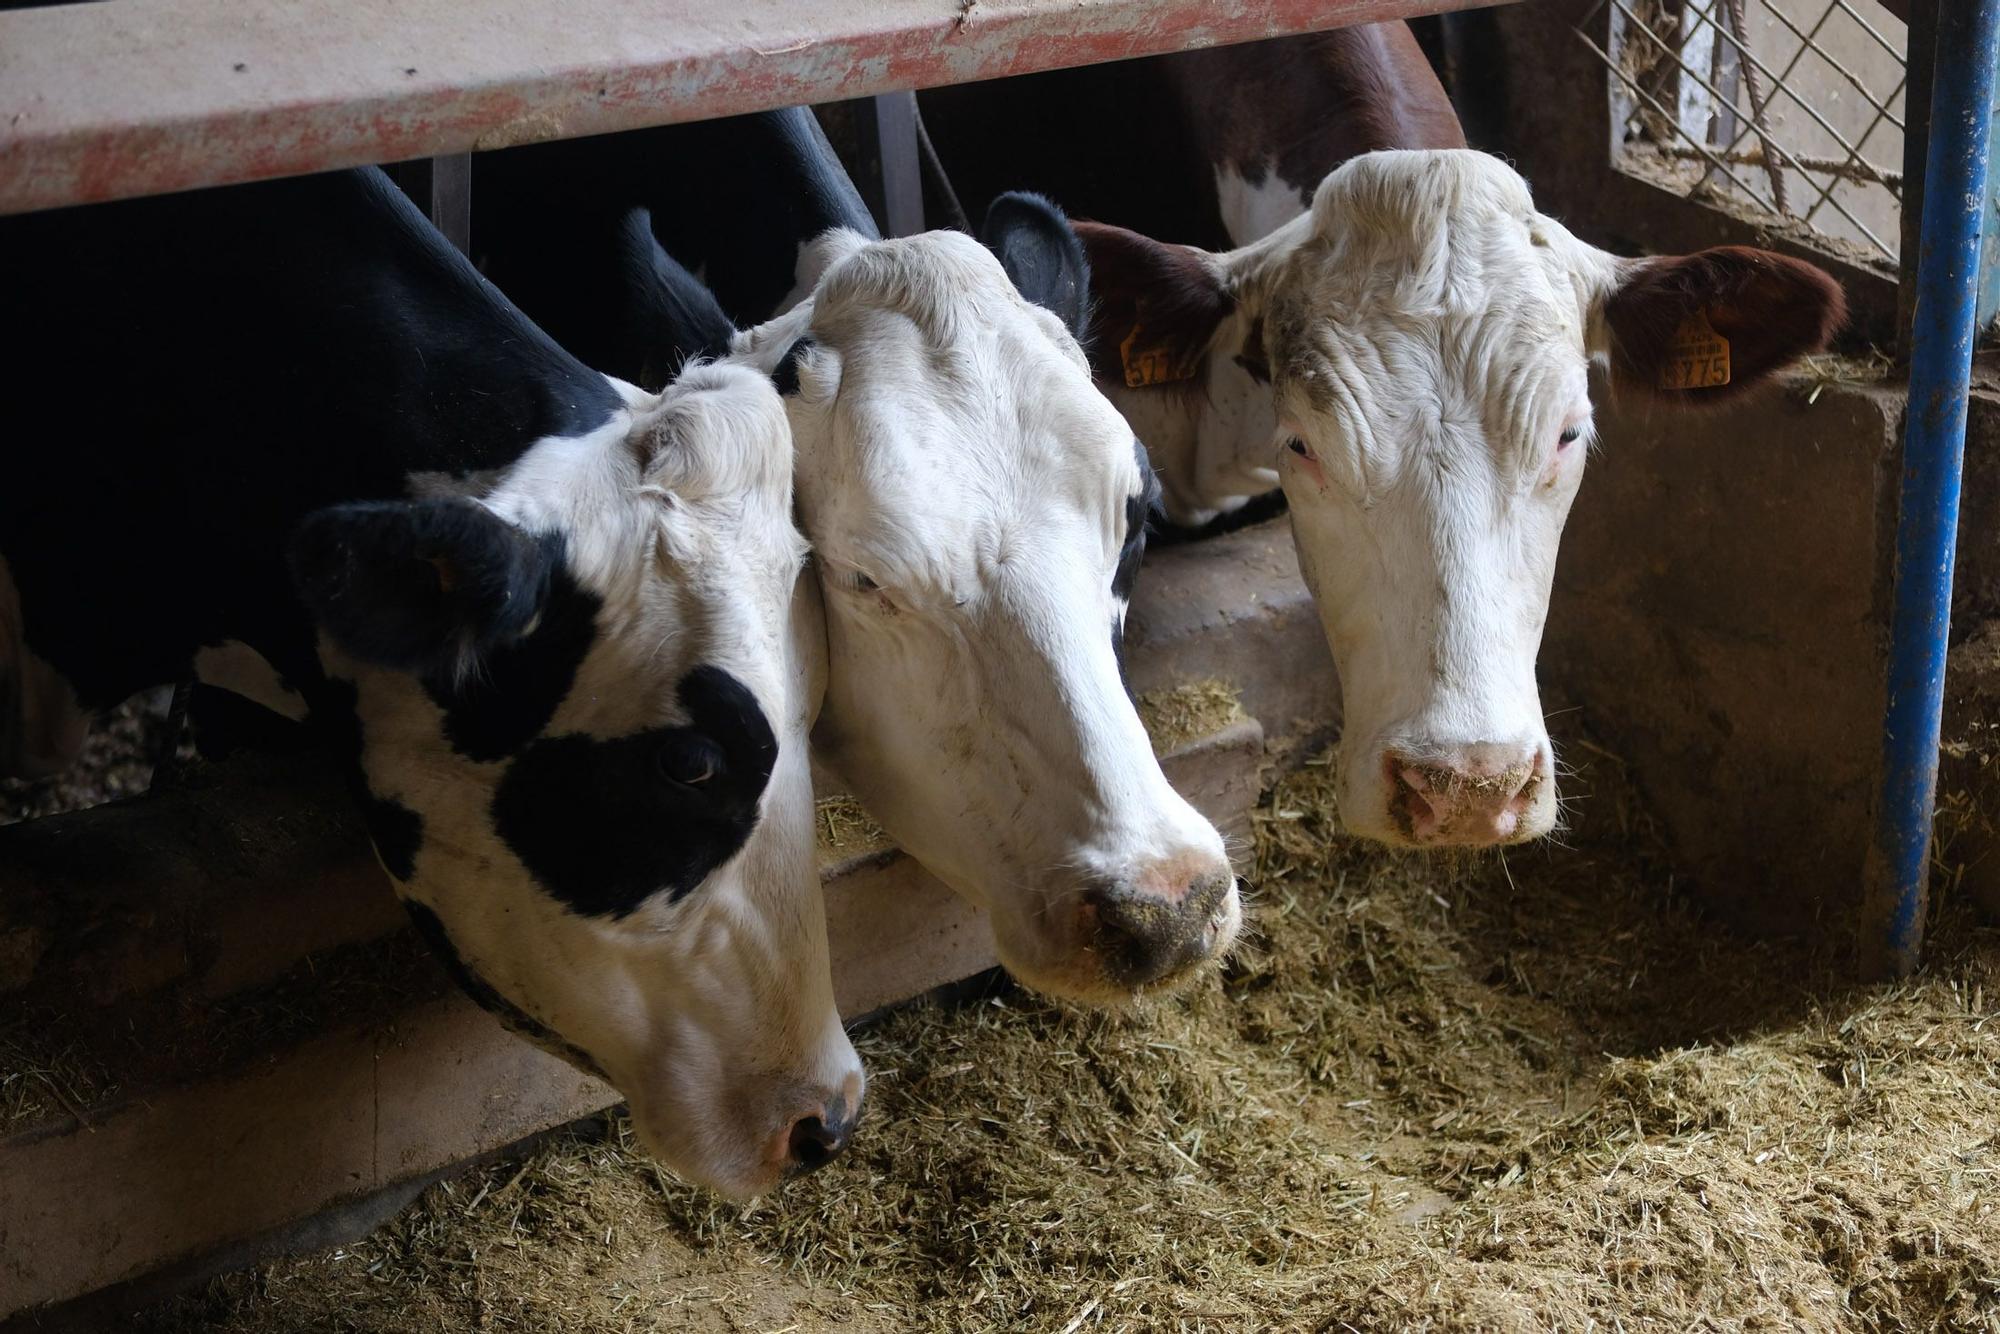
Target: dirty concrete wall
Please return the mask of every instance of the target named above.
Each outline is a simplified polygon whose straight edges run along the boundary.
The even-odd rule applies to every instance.
[[[1733,923],[1760,933],[1842,929],[1857,905],[1878,761],[1886,616],[1884,498],[1900,410],[1899,395],[1878,389],[1812,386],[1798,382],[1726,412],[1695,417],[1599,399],[1600,437],[1565,535],[1541,662],[1553,701],[1580,704],[1600,741],[1633,769],[1698,896]]]
[[[1758,933],[1808,932],[1851,942],[1879,765],[1894,487],[1903,398],[1896,386],[1818,385],[1806,378],[1727,410],[1689,418],[1598,395],[1600,438],[1566,533],[1541,663],[1550,708],[1581,704],[1596,737],[1628,765],[1662,825],[1692,892],[1727,922]],[[1671,253],[1735,241],[1812,256],[1844,283],[1855,315],[1844,344],[1852,351],[1893,339],[1894,284],[1881,272],[1817,256],[1808,236],[1776,235],[1613,171],[1607,75],[1576,29],[1604,24],[1594,0],[1548,0],[1495,11],[1494,54],[1507,88],[1503,150],[1533,183],[1538,204],[1590,241],[1622,253]],[[1968,517],[2000,499],[2000,461],[1989,478],[1969,477]],[[2000,561],[1961,576],[2000,602]]]

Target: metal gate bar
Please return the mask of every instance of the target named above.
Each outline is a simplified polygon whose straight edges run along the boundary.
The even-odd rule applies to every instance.
[[[1882,790],[1868,872],[1873,936],[1864,943],[1873,971],[1903,977],[1919,962],[1928,904],[1928,880],[1961,479],[1990,142],[1996,59],[2000,61],[2000,0],[1952,0],[1937,9],[1934,74],[1897,534]]]
[[[588,5],[552,5],[540,0],[296,0],[253,6],[237,0],[122,0],[0,12],[0,214],[375,163],[407,160],[1137,57],[1464,8],[1474,0],[815,0],[596,0]]]

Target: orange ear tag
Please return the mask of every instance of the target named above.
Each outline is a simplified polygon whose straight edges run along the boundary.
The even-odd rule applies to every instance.
[[[1136,323],[1119,346],[1126,387],[1141,388],[1195,378],[1196,371],[1192,365],[1175,365],[1170,359],[1166,348],[1157,346],[1145,348],[1138,347],[1143,327]]]
[[[1670,344],[1658,378],[1658,387],[1664,390],[1684,390],[1714,388],[1729,385],[1731,378],[1730,343],[1712,328],[1704,309],[1696,308],[1679,326]]]

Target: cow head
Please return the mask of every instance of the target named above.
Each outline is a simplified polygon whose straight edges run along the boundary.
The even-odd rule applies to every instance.
[[[1152,481],[1130,428],[1093,385],[1077,339],[1087,275],[1068,221],[1039,199],[1012,195],[996,203],[984,239],[943,232],[879,243],[838,230],[816,242],[812,296],[794,311],[740,337],[738,352],[770,370],[786,394],[797,452],[798,507],[825,598],[829,653],[827,702],[814,736],[816,751],[899,843],[954,889],[990,910],[1001,960],[1025,982],[1058,994],[1103,1001],[1181,977],[1228,946],[1241,919],[1235,883],[1219,834],[1166,783],[1122,680],[1117,647],[1142,548]]]
[[[1286,493],[1301,562],[1341,672],[1345,719],[1340,790],[1343,818],[1352,832],[1400,846],[1483,845],[1521,841],[1549,832],[1556,815],[1554,762],[1538,699],[1535,664],[1561,531],[1593,436],[1587,367],[1606,361],[1618,390],[1691,406],[1719,401],[1765,380],[1797,356],[1823,346],[1844,315],[1839,286],[1811,264],[1736,246],[1688,256],[1625,260],[1587,246],[1535,209],[1525,182],[1496,158],[1461,150],[1365,154],[1326,177],[1307,212],[1256,244],[1221,256],[1157,243],[1114,228],[1080,226],[1101,276],[1097,355],[1135,420],[1172,415],[1209,466],[1180,480],[1195,510],[1227,507],[1212,484],[1275,474]]]
[[[364,810],[379,856],[416,922],[477,1001],[626,1095],[647,1148],[692,1179],[735,1197],[752,1195],[838,1151],[859,1113],[863,1075],[834,1008],[813,838],[807,730],[820,694],[818,602],[792,598],[805,549],[791,522],[790,441],[780,400],[763,377],[733,366],[695,367],[658,399],[629,390],[626,407],[589,436],[541,440],[479,495],[338,506],[307,517],[292,543],[294,579],[318,621],[330,689],[352,695]]]

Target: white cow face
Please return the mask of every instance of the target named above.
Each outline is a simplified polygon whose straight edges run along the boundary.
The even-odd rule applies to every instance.
[[[418,924],[474,997],[519,1030],[618,1087],[649,1150],[692,1179],[731,1196],[751,1196],[839,1151],[859,1113],[863,1076],[834,1007],[813,836],[807,732],[820,695],[818,603],[792,597],[805,549],[791,522],[790,440],[780,400],[763,377],[734,366],[696,367],[658,399],[629,390],[627,407],[589,436],[539,441],[482,495],[336,507],[308,517],[293,544],[296,580],[319,621],[328,675],[352,688],[365,813],[380,857]]]
[[[1326,177],[1307,212],[1256,244],[1226,255],[1206,255],[1103,228],[1088,237],[1100,269],[1141,277],[1139,294],[1118,296],[1143,362],[1212,385],[1191,431],[1208,459],[1233,459],[1235,476],[1274,466],[1288,501],[1301,562],[1340,670],[1345,718],[1340,789],[1343,818],[1353,833],[1402,846],[1474,846],[1516,842],[1547,834],[1557,817],[1554,766],[1534,670],[1560,536],[1592,436],[1588,363],[1607,359],[1619,386],[1678,402],[1709,402],[1761,381],[1799,355],[1824,345],[1843,315],[1839,287],[1813,266],[1765,252],[1731,247],[1673,259],[1622,260],[1583,244],[1535,209],[1524,181],[1496,158],[1461,150],[1366,154]],[[1266,387],[1263,413],[1217,414],[1212,387],[1223,363]],[[1197,476],[1185,488],[1196,510],[1230,507]],[[1191,395],[1170,385],[1143,410],[1166,416]],[[1712,353],[1718,334],[1730,346],[1727,384]]]
[[[968,236],[944,232],[877,244],[840,232],[822,241],[823,275],[806,305],[742,338],[740,351],[776,368],[792,411],[802,524],[812,544],[826,602],[829,654],[828,700],[814,739],[821,760],[850,786],[900,844],[955,889],[990,910],[1001,960],[1027,983],[1058,994],[1107,1001],[1184,975],[1228,946],[1241,918],[1234,880],[1219,835],[1166,783],[1122,681],[1116,647],[1142,547],[1150,480],[1131,430],[1093,386],[1073,331],[1016,288],[1056,274],[1080,307],[1081,259],[1066,223],[1038,200],[999,204],[987,234],[1008,265]]]

